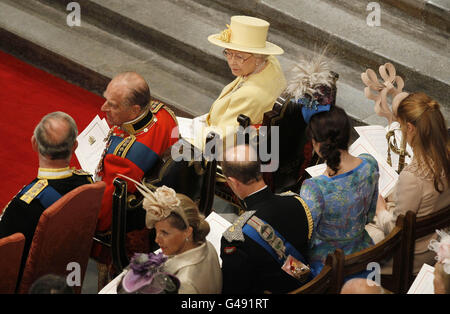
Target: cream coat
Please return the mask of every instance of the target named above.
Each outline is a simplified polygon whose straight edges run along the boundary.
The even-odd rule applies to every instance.
[[[283,92],[286,87],[287,83],[279,62],[274,56],[269,56],[267,60],[267,65],[262,71],[256,74],[252,74],[245,78],[241,76],[238,77],[228,85],[224,87],[220,95],[212,105],[206,120],[207,127],[211,127],[223,137],[231,132],[227,132],[227,126],[236,127],[238,126],[237,118],[239,114],[243,114],[249,117],[252,124],[261,124],[262,122],[264,113],[271,110],[276,99]]]
[[[216,250],[212,244],[208,241],[196,248],[192,249],[180,254],[169,257],[165,264],[165,270],[170,273],[175,275],[180,280],[181,284],[179,291],[180,294],[217,294],[221,293],[222,287],[222,274]]]
[[[396,191],[393,195],[392,199],[388,202],[388,211],[383,211],[376,216],[375,225],[378,230],[374,229],[366,229],[377,244],[382,239],[394,228],[397,217],[401,214],[405,214],[409,210],[414,211],[417,217],[426,216],[443,208],[450,204],[450,189],[446,185],[443,193],[439,193],[435,190],[431,174],[432,173],[420,168],[414,159],[413,162],[409,165],[400,173]],[[432,234],[417,240],[415,247],[414,274],[418,272],[424,263],[434,265],[434,257],[436,254],[427,248],[430,241],[436,235]]]

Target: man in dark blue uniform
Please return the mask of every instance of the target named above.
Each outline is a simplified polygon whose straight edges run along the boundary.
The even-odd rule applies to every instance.
[[[275,293],[284,293],[298,288],[310,278],[306,257],[308,241],[311,237],[313,225],[312,218],[307,206],[299,196],[293,193],[287,193],[283,195],[276,195],[271,192],[263,180],[260,170],[260,163],[253,148],[247,145],[241,145],[227,150],[225,160],[222,164],[222,169],[232,190],[243,202],[246,210],[223,235],[221,242],[221,252],[223,279],[223,293],[229,294],[250,293],[261,293],[268,291]]]
[[[26,238],[20,274],[22,273],[32,241],[37,224],[43,211],[68,192],[82,185],[93,182],[90,175],[82,171],[70,169],[69,164],[73,153],[77,146],[76,140],[78,133],[75,121],[68,115],[62,112],[54,112],[45,116],[36,127],[31,139],[33,149],[38,153],[39,163],[37,178],[23,188],[10,202],[6,207],[0,219],[0,238],[8,236],[17,232],[23,233]]]

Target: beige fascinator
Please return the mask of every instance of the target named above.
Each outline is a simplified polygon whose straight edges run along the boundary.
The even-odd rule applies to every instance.
[[[180,206],[181,201],[177,196],[175,190],[166,186],[158,187],[154,192],[144,185],[122,174],[116,174],[136,184],[136,187],[143,196],[144,198],[143,203],[143,207],[146,212],[146,225],[148,229],[154,228],[154,224],[159,221],[166,219],[173,211],[180,216],[187,227],[189,223],[183,210]]]
[[[406,98],[409,94],[405,92],[401,92],[404,86],[404,82],[401,77],[396,75],[396,70],[393,64],[387,63],[379,67],[379,72],[383,82],[379,83],[377,75],[374,70],[368,69],[360,75],[362,80],[366,86],[364,90],[365,95],[367,98],[375,101],[374,109],[377,114],[388,119],[389,125],[396,120],[397,109],[401,101]],[[389,106],[387,98],[390,94],[393,98],[391,107]],[[373,95],[372,90],[379,93]]]

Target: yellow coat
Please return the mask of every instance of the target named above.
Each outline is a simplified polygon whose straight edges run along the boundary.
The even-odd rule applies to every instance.
[[[262,71],[256,74],[252,74],[245,78],[241,76],[238,77],[228,85],[224,87],[220,95],[212,105],[206,120],[207,127],[212,127],[215,131],[220,133],[222,137],[231,132],[227,132],[227,126],[238,127],[237,118],[239,114],[243,114],[249,117],[252,124],[261,124],[262,122],[264,113],[271,110],[276,99],[283,92],[286,87],[287,83],[279,62],[274,56],[269,56],[267,60],[268,63]]]

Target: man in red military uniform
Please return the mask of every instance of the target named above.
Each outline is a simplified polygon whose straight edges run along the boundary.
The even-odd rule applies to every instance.
[[[117,173],[125,175],[137,181],[141,181],[143,177],[152,167],[156,165],[162,153],[178,140],[178,132],[176,119],[172,112],[162,104],[156,102],[150,103],[150,92],[148,84],[139,74],[132,72],[118,74],[109,84],[104,94],[106,100],[100,109],[105,113],[107,122],[111,127],[105,152],[97,170],[96,179],[103,180],[106,184],[97,226],[97,232],[105,232],[110,229],[112,221],[112,197],[114,190],[113,180],[117,177]],[[141,221],[131,221],[136,224],[128,229],[145,228],[145,213],[142,209]],[[128,193],[136,192],[135,184],[128,183]],[[93,256],[99,256],[98,248],[94,248]]]

